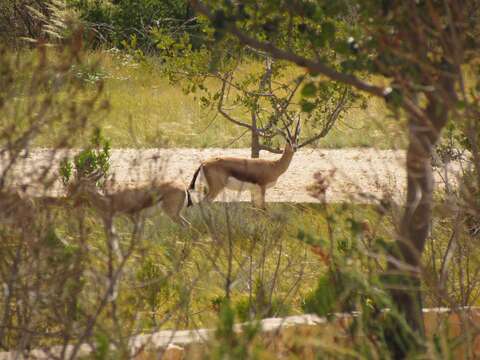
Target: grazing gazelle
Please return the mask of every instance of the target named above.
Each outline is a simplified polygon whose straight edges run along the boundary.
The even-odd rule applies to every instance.
[[[263,209],[265,208],[265,197],[266,189],[274,186],[279,178],[288,168],[296,150],[300,127],[300,123],[297,122],[294,135],[287,129],[288,134],[284,134],[286,140],[286,144],[281,157],[275,160],[257,159],[229,157],[218,157],[209,159],[201,163],[201,164],[194,174],[188,190],[195,190],[197,179],[200,184],[197,188],[206,195],[202,199],[210,202],[214,200],[224,188],[240,191],[245,190],[250,190],[254,204]]]
[[[116,191],[101,193],[95,184],[97,179],[83,179],[72,185],[69,190],[69,195],[75,199],[76,204],[86,203],[98,211],[104,221],[109,222],[117,214],[125,214],[130,216],[134,216],[142,211],[158,205],[168,217],[177,223],[183,226],[189,225],[189,222],[181,215],[181,211],[186,207],[192,205],[190,195],[183,185],[177,183],[172,181],[154,183],[150,185],[134,188],[129,188]]]
[[[114,217],[118,214],[125,214],[134,219],[134,235],[138,235],[143,223],[142,219],[138,217],[142,211],[159,205],[166,214],[174,221],[183,226],[190,225],[188,221],[180,215],[184,207],[191,205],[189,194],[185,187],[174,182],[159,182],[145,186],[102,193],[95,184],[103,174],[101,172],[76,181],[68,187],[68,197],[73,200],[74,206],[87,205],[95,209],[104,223],[108,249],[108,277],[110,282],[109,299],[115,299],[118,293],[118,285],[114,280],[113,254],[120,260],[124,259],[114,225]]]

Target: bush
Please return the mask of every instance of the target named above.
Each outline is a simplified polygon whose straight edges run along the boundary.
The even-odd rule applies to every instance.
[[[190,9],[187,0],[90,0],[68,0],[70,6],[80,12],[80,17],[94,33],[93,47],[104,43],[118,47],[121,47],[124,40],[130,39],[132,35],[137,37],[139,47],[148,52],[154,51],[155,43],[149,32],[154,28],[165,28],[174,25],[180,25],[190,18]]]
[[[65,158],[60,165],[60,169],[59,170],[61,179],[64,185],[68,184],[72,177],[73,174],[77,180],[79,180],[97,174],[105,180],[108,174],[110,167],[110,141],[103,137],[100,130],[96,129],[92,137],[90,146],[82,151],[74,157],[73,162]]]

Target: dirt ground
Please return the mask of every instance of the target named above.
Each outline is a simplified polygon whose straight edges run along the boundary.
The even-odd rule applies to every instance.
[[[289,168],[279,179],[275,187],[268,190],[266,201],[271,202],[314,202],[319,201],[309,195],[306,189],[314,180],[313,175],[317,172],[328,178],[330,184],[326,193],[326,201],[331,202],[349,201],[368,202],[370,197],[381,197],[388,192],[395,198],[401,199],[405,190],[405,151],[365,149],[354,148],[334,150],[318,149],[297,151]],[[118,149],[112,150],[112,177],[117,186],[136,186],[147,183],[157,178],[179,181],[187,186],[194,172],[202,160],[217,156],[227,156],[249,157],[249,149],[222,149],[218,148],[200,149],[176,148],[178,149]],[[39,149],[23,155],[11,171],[10,185],[16,186],[35,183],[33,178],[42,172],[52,178],[57,178],[59,161],[66,156],[72,157],[75,151],[71,150],[53,152],[47,149]],[[248,193],[227,192],[217,200],[243,201],[251,199]],[[57,196],[62,193],[62,184],[57,180],[46,193]],[[35,196],[42,196],[45,192],[37,186],[29,185],[27,189],[28,193]],[[442,185],[445,173],[436,172],[436,182]],[[276,159],[280,155],[263,153],[260,157]],[[4,154],[0,168],[4,169],[8,161]],[[456,169],[452,168],[448,171],[450,179],[454,177]]]

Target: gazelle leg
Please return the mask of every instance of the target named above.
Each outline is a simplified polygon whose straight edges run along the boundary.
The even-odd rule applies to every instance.
[[[191,223],[187,220],[181,215],[180,216],[180,211],[176,212],[168,211],[169,210],[164,210],[165,214],[174,222],[178,224],[183,227],[186,227],[191,226]]]
[[[213,201],[220,193],[223,189],[224,188],[209,188],[208,192],[204,199],[205,201],[209,202],[213,202]]]
[[[144,226],[145,218],[144,214],[141,212],[136,212],[138,213],[131,214],[130,217],[133,224],[133,236],[135,240],[138,240],[140,236]]]
[[[181,215],[179,213],[179,215],[175,217],[174,221],[180,225],[185,228],[191,226],[191,223],[185,218]]]
[[[220,193],[225,187],[227,183],[227,177],[222,174],[213,174],[205,170],[204,172],[205,179],[207,183],[207,188],[208,190],[206,195],[203,200],[208,202],[212,202]]]
[[[186,202],[185,201],[185,194],[182,193],[183,197],[177,196],[168,196],[164,198],[161,204],[161,207],[164,213],[173,221],[183,227],[189,226],[191,225],[181,214]]]
[[[259,208],[263,209],[261,210],[266,210],[265,201],[266,188],[263,186],[261,186],[260,189],[260,193]]]
[[[251,189],[251,200],[252,204],[254,207],[258,207],[259,203],[260,192],[258,187],[255,187]]]
[[[262,186],[256,186],[255,188],[251,190],[251,195],[254,206],[259,208],[265,210],[265,198],[266,188]]]
[[[260,189],[260,208],[264,210],[266,210],[265,200],[266,190],[266,189],[263,185]]]

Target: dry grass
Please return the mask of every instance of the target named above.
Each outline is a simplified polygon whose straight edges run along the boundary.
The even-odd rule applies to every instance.
[[[92,82],[99,78],[105,79],[105,96],[110,102],[112,108],[106,118],[102,119],[106,136],[112,139],[112,147],[139,147],[143,148],[162,147],[192,147],[196,148],[215,147],[249,147],[250,137],[243,130],[228,122],[214,112],[203,110],[194,96],[184,94],[180,86],[172,86],[161,72],[161,61],[157,58],[149,58],[143,62],[138,62],[130,57],[111,51],[103,51],[89,54],[88,61],[100,61],[102,70],[96,74],[81,74],[87,81]],[[382,100],[370,98],[367,109],[353,108],[349,110],[345,117],[328,136],[315,145],[322,148],[371,147],[382,149],[403,147],[402,125],[387,117],[387,111]],[[307,136],[313,131],[305,126],[302,133]],[[43,139],[39,145],[48,145],[48,139]],[[212,81],[207,86],[219,86]]]

